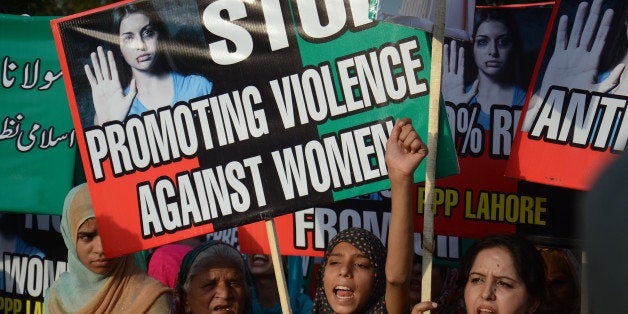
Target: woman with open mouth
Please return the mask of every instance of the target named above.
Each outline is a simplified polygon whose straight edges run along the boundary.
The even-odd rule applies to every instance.
[[[413,174],[420,163],[428,153],[427,148],[412,126],[410,119],[399,119],[394,126],[386,146],[385,158],[388,169],[392,195],[390,224],[388,240],[388,253],[381,240],[371,232],[361,228],[349,228],[338,233],[328,245],[318,278],[318,284],[312,313],[407,313],[410,308],[410,282],[412,269],[413,243],[414,238],[412,212]]]

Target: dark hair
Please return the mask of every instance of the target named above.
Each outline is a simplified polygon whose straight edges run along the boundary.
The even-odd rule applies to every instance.
[[[478,254],[482,251],[486,249],[498,247],[506,249],[510,253],[517,273],[524,283],[529,296],[543,303],[545,296],[545,272],[543,259],[533,244],[522,237],[514,234],[496,234],[481,239],[474,243],[466,252],[461,261],[460,269],[459,286],[463,288],[468,281],[471,269]]]
[[[474,44],[478,29],[481,24],[485,22],[492,21],[498,22],[504,25],[507,29],[512,41],[512,48],[508,57],[507,63],[500,75],[500,79],[505,82],[515,84],[521,86],[522,78],[518,76],[522,73],[519,70],[517,61],[520,56],[520,52],[522,48],[521,40],[515,16],[507,10],[501,9],[481,9],[476,11],[474,22],[473,37],[473,44]],[[465,66],[465,70],[470,68],[470,71],[465,71],[468,82],[472,82],[477,76],[477,67],[475,64],[474,58],[465,58],[465,60],[469,59],[469,61],[473,66]]]
[[[172,68],[166,44],[169,38],[166,26],[156,10],[149,1],[140,1],[134,3],[114,8],[112,12],[112,34],[116,36],[112,50],[115,51],[114,56],[118,70],[120,81],[122,86],[127,86],[132,78],[130,67],[123,58],[119,44],[119,36],[120,26],[124,18],[132,14],[138,13],[147,16],[153,29],[158,34],[157,59],[155,65],[155,71],[159,72],[167,71]]]
[[[610,27],[602,53],[600,57],[599,72],[604,72],[612,70],[616,65],[620,63],[628,52],[628,35],[626,31],[627,23],[628,5],[626,5],[626,0],[615,0],[613,7],[613,16]],[[602,14],[606,11],[603,9]]]

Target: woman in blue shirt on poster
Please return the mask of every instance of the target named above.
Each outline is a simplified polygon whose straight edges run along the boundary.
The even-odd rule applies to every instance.
[[[168,37],[166,28],[156,11],[147,1],[115,8],[113,12],[113,22],[114,32],[117,36],[119,52],[106,51],[100,46],[91,55],[91,66],[86,64],[84,69],[91,86],[95,112],[94,124],[99,125],[112,120],[122,121],[126,116],[173,105],[180,101],[188,101],[193,98],[209,94],[212,88],[212,82],[199,75],[184,75],[175,71],[164,45]]]
[[[492,105],[502,105],[522,107],[525,101],[526,91],[517,84],[519,71],[516,67],[518,58],[517,53],[522,49],[515,18],[503,10],[477,10],[473,37],[473,59],[477,69],[477,74],[467,73],[474,83],[468,84],[465,80],[465,68],[464,47],[457,48],[456,42],[452,40],[450,44],[444,46],[442,90],[444,100],[457,106],[461,104],[479,104],[481,110],[478,113],[477,121],[486,130],[490,129],[490,114]]]

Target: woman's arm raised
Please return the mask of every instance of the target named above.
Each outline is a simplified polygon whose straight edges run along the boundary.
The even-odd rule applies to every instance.
[[[388,250],[385,269],[386,275],[386,306],[389,313],[405,313],[410,309],[409,298],[409,285],[412,267],[414,233],[412,212],[414,208],[412,202],[414,190],[413,178],[415,170],[428,153],[427,147],[413,127],[410,119],[398,119],[387,142],[385,156],[392,193],[390,225],[388,239]]]

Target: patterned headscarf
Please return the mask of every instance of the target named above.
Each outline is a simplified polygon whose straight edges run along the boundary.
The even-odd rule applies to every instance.
[[[324,289],[323,277],[328,258],[336,245],[342,242],[348,243],[360,250],[371,262],[374,270],[373,287],[371,294],[369,298],[370,301],[359,313],[387,313],[385,302],[385,289],[386,285],[385,274],[386,250],[381,241],[374,234],[367,230],[360,228],[350,228],[344,230],[339,233],[330,241],[325,254],[325,257],[317,277],[317,286],[314,303],[314,307],[312,313],[322,313],[320,314],[334,313],[327,300]]]
[[[86,184],[81,184],[70,191],[66,197],[63,210],[61,224],[61,232],[68,251],[68,272],[63,273],[50,287],[46,292],[45,301],[46,313],[143,313],[150,309],[158,298],[167,293],[171,293],[169,289],[155,279],[149,276],[139,268],[135,255],[127,255],[119,258],[118,264],[110,273],[101,275],[93,272],[83,265],[79,259],[76,250],[77,236],[80,226],[87,220],[94,217],[92,202]]]

